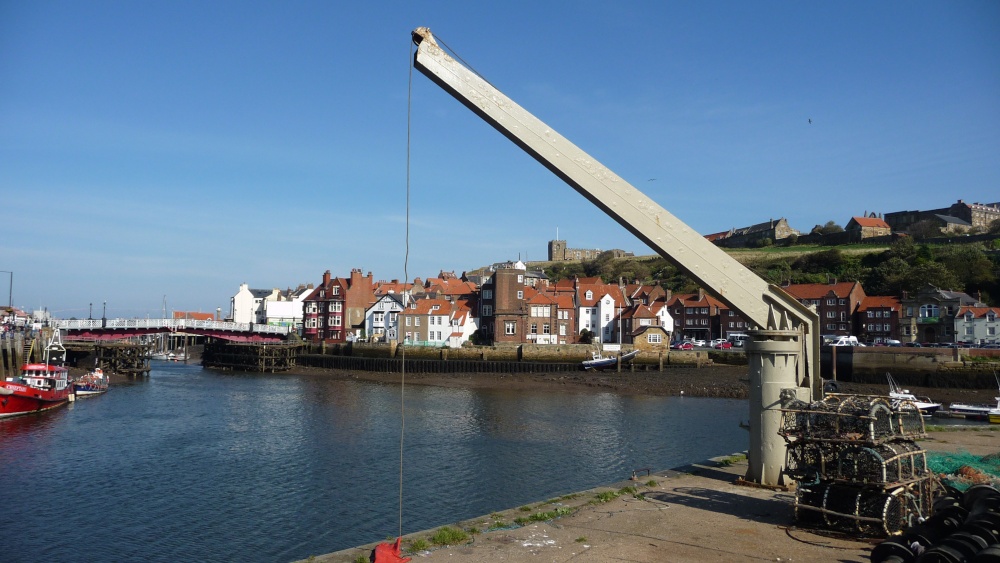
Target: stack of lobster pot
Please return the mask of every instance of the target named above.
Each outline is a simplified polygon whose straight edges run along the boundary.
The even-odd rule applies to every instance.
[[[781,433],[787,443],[786,473],[797,482],[795,516],[800,525],[827,529],[873,537],[898,534],[906,527],[929,515],[931,508],[931,473],[927,468],[925,452],[914,441],[925,436],[924,423],[919,411],[911,401],[891,401],[888,397],[830,394],[820,401],[811,403],[793,400],[784,403]]]

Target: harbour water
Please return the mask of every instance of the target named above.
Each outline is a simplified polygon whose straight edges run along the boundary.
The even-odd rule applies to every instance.
[[[49,413],[0,421],[0,461],[5,503],[0,522],[5,531],[2,561],[294,561],[394,536],[399,529],[400,387],[317,377],[212,372],[198,366],[155,361],[149,379],[113,386],[108,393]],[[403,533],[417,531],[625,479],[638,467],[659,470],[747,448],[748,436],[737,424],[747,418],[747,401],[677,397],[618,396],[613,394],[453,389],[410,385],[405,388],[405,425],[403,448]]]

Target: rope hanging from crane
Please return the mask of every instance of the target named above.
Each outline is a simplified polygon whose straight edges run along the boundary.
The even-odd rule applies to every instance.
[[[399,445],[399,485],[398,508],[398,534],[394,543],[384,542],[378,544],[372,552],[371,559],[374,563],[408,563],[412,558],[402,556],[400,544],[401,544],[403,516],[403,484],[405,420],[405,349],[405,340],[401,350],[400,414],[401,426]],[[408,304],[408,298],[409,294],[406,289],[407,280],[409,279],[408,270],[410,227],[410,168],[411,112],[413,64],[409,64],[407,109],[406,188],[405,250],[404,259],[403,292],[402,305],[405,311]],[[408,60],[413,58],[414,45],[411,40]],[[399,336],[397,328],[397,341]]]

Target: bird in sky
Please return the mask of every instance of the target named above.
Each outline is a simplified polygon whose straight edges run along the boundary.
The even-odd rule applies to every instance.
[[[808,120],[809,125],[810,124],[812,124],[812,120],[810,117]]]

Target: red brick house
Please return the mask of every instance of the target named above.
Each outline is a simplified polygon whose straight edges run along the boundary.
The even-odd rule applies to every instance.
[[[858,338],[866,343],[883,344],[888,340],[901,340],[900,333],[901,302],[898,298],[889,296],[865,296],[862,301],[857,314]]]
[[[782,288],[805,305],[815,305],[819,316],[821,334],[840,336],[858,335],[854,325],[856,321],[855,315],[866,295],[860,283],[856,282],[833,282],[825,284],[789,284]]]

